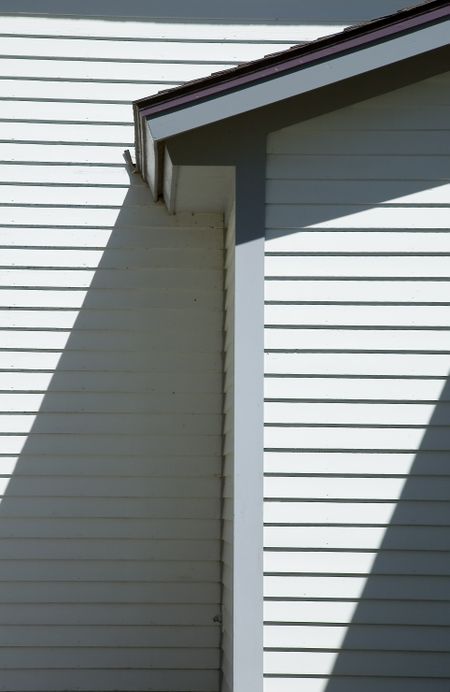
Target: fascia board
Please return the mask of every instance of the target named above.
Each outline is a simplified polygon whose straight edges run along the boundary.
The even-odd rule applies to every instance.
[[[148,117],[147,124],[153,139],[159,141],[216,122],[254,110],[349,79],[428,52],[448,45],[449,37],[450,21],[447,20],[337,57],[248,87],[158,116]]]

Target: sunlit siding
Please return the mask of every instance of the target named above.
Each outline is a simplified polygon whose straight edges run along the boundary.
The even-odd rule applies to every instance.
[[[198,216],[169,220],[163,208],[151,205],[146,188],[138,184],[129,188],[115,222],[95,219],[90,227],[78,225],[73,217],[82,212],[90,219],[90,208],[51,207],[52,225],[39,224],[42,207],[19,207],[29,217],[19,226],[3,226],[2,270],[0,380],[1,483],[0,526],[0,633],[1,689],[9,690],[111,689],[218,690],[220,632],[214,619],[220,611],[220,494],[222,382],[222,219]],[[120,200],[120,189],[103,186],[99,193],[110,192],[112,203]],[[54,188],[55,203],[65,202],[66,188]],[[16,207],[9,207],[9,224],[13,224]]]
[[[450,78],[448,73],[277,132],[269,137],[267,153],[265,391],[265,656],[266,692],[325,692],[447,690],[449,682],[450,491],[449,374],[450,360],[450,242],[449,219],[450,137]]]

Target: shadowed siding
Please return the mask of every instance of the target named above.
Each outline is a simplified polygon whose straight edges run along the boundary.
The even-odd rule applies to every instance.
[[[3,690],[107,689],[218,690],[219,636],[214,619],[220,608],[220,495],[222,384],[222,233],[220,217],[168,218],[163,208],[153,206],[138,179],[127,193],[112,229],[104,222],[89,228],[75,225],[69,205],[50,207],[60,226],[38,224],[41,207],[29,209],[29,226],[19,228],[1,264],[11,257],[9,268],[2,272],[0,387],[1,492],[0,517],[0,631]],[[64,201],[65,189],[57,191],[57,202]],[[140,205],[134,193],[144,194]]]
[[[272,134],[268,140],[266,237],[265,570],[265,692],[333,692],[360,690],[447,690],[449,680],[448,552],[449,542],[449,411],[447,378],[450,364],[449,267],[450,77],[446,74]]]
[[[311,24],[310,36],[314,36],[313,32],[319,24],[338,25],[366,20],[374,17],[373,8],[356,0],[344,0],[337,5],[334,0],[319,0],[314,5],[303,3],[293,3],[289,0],[280,0],[275,10],[270,0],[261,0],[256,7],[252,1],[230,0],[226,6],[217,6],[203,0],[194,0],[187,6],[184,0],[173,0],[169,3],[162,0],[154,0],[150,7],[145,0],[129,0],[126,7],[121,0],[93,0],[88,3],[77,4],[72,0],[20,0],[20,11],[26,13],[47,12],[45,13],[91,16],[98,17],[104,15],[116,19],[134,18],[138,17],[155,19],[165,18],[182,23],[189,22],[207,23],[207,37],[223,37],[221,22],[228,21],[238,24],[240,19],[243,23],[255,23],[249,27],[257,41],[261,41],[261,24],[268,24],[285,22],[289,25],[294,24],[304,24],[307,30]],[[376,9],[379,16],[404,8],[403,0],[379,0]],[[18,12],[18,5],[15,0],[4,0],[2,6],[3,11]],[[130,22],[131,27],[138,36],[147,35],[145,25]],[[244,41],[253,36],[246,25],[243,34]],[[114,28],[109,30],[109,36],[115,33]],[[214,27],[215,22],[219,23],[218,28]]]

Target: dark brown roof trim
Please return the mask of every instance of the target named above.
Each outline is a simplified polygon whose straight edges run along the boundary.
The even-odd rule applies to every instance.
[[[450,0],[429,0],[429,1],[384,17],[351,27],[341,32],[304,45],[295,46],[289,49],[201,79],[195,80],[183,85],[134,102],[134,106],[141,116],[156,116],[193,103],[239,89],[257,82],[269,80],[287,72],[306,67],[314,63],[330,59],[345,52],[357,50],[362,48],[443,20],[450,17]]]

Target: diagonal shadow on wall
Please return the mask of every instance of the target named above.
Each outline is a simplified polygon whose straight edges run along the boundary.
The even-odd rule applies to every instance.
[[[335,0],[322,0],[319,6],[312,6],[302,0],[282,0],[275,6],[268,0],[260,0],[256,6],[252,3],[243,3],[238,0],[231,0],[226,5],[207,2],[203,0],[191,0],[188,6],[183,0],[152,0],[151,4],[144,0],[129,0],[125,7],[121,0],[92,0],[89,4],[77,2],[73,0],[20,0],[20,11],[26,13],[48,13],[56,16],[64,14],[85,17],[106,15],[109,19],[126,17],[155,20],[162,18],[176,21],[203,22],[208,19],[215,21],[246,22],[252,23],[270,21],[301,23],[332,22],[342,23],[351,19],[356,22],[374,18],[374,12],[370,6],[357,0],[346,0],[344,8],[336,8]],[[378,0],[375,15],[380,16],[405,8],[404,0]],[[19,12],[16,0],[2,0],[2,12]]]
[[[450,644],[450,607],[448,598],[450,582],[450,517],[449,510],[450,488],[450,384],[447,380],[428,424],[421,444],[415,455],[410,471],[380,545],[342,643],[326,687],[326,692],[339,692],[362,689],[377,692],[403,689],[448,691],[450,678],[450,666],[448,653]]]
[[[284,496],[267,493],[268,515],[285,518],[267,525],[286,543],[269,543],[268,604],[267,690],[303,690],[318,692],[448,692],[450,683],[450,552],[450,400],[448,318],[447,223],[443,223],[448,210],[443,187],[448,180],[448,158],[424,139],[417,143],[408,131],[418,113],[425,131],[434,127],[418,106],[429,108],[430,118],[439,117],[442,91],[432,94],[439,82],[423,82],[386,97],[385,109],[367,109],[351,130],[351,109],[329,115],[315,128],[296,126],[295,134],[280,136],[269,156],[268,260],[268,291],[272,281],[301,281],[306,294],[268,300],[267,343],[282,345],[268,348],[268,390],[290,393],[273,395],[269,404],[298,405],[308,420],[269,419],[268,437],[274,427],[281,443],[266,450],[277,459],[269,462],[268,487],[286,488]],[[347,405],[348,418],[315,418],[314,406]],[[396,404],[403,413],[388,420],[377,412]],[[377,296],[372,286],[391,285],[392,295]],[[373,119],[376,141],[360,129]],[[401,196],[419,193],[418,198],[393,202],[395,188]],[[379,133],[392,126],[397,144]],[[361,225],[349,216],[363,211]],[[326,435],[345,442],[335,448]],[[299,495],[288,488],[290,475]],[[398,246],[388,245],[397,234]],[[312,569],[307,560],[324,568]],[[378,248],[371,243],[378,234]]]
[[[99,209],[91,209],[91,228],[70,226],[74,212],[58,199],[61,221],[51,254],[53,267],[38,269],[45,249],[29,248],[39,260],[26,273],[30,300],[39,286],[41,305],[15,311],[7,329],[8,343],[21,344],[19,349],[2,353],[18,371],[4,375],[15,380],[0,393],[5,412],[1,454],[3,491],[0,517],[0,690],[146,689],[218,690],[219,644],[220,573],[219,564],[222,373],[222,229],[207,220],[169,218],[164,207],[151,201],[149,190],[138,176],[130,176],[130,186],[106,243],[107,223],[93,221]],[[30,238],[42,231],[38,225],[29,225]],[[76,231],[78,243],[67,243],[66,237]]]

